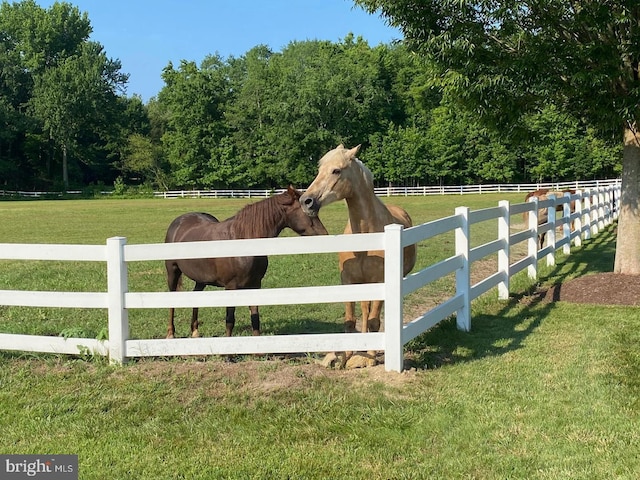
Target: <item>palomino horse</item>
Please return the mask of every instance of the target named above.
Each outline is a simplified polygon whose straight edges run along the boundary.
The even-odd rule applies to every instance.
[[[571,189],[567,189],[560,191],[553,191],[549,189],[540,189],[526,194],[525,201],[526,203],[531,198],[538,198],[538,201],[544,201],[554,197],[560,198],[566,193],[575,194],[577,190]],[[538,226],[548,222],[548,208],[538,209]],[[546,235],[546,232],[544,232],[538,236],[538,248],[541,249],[543,248]],[[570,200],[570,212],[575,213],[575,200]],[[525,212],[523,216],[525,227],[528,223],[529,212]],[[556,205],[556,211],[563,211],[563,204]],[[571,225],[571,230],[575,229],[572,220]]]
[[[244,207],[232,217],[220,222],[214,217],[206,213],[187,213],[176,218],[170,225],[164,242],[184,242],[260,238],[269,238],[278,236],[284,228],[288,227],[300,235],[324,235],[328,233],[319,218],[306,215],[299,204],[300,192],[289,186],[286,192],[268,198]],[[222,287],[228,290],[260,288],[268,266],[268,256],[256,256],[254,257],[235,257],[169,260],[165,261],[169,291],[177,291],[183,274],[195,281],[194,291],[201,291],[208,285]],[[235,307],[226,307],[226,336],[231,336],[235,323]],[[259,310],[257,306],[250,306],[251,322],[254,336],[260,334]],[[198,337],[198,308],[193,308],[191,326],[191,337]],[[174,320],[174,308],[170,308],[167,338],[173,338],[175,333]]]
[[[405,210],[397,206],[385,206],[375,194],[372,173],[356,156],[361,145],[347,150],[342,144],[325,154],[319,162],[318,174],[302,196],[300,200],[303,210],[311,216],[316,216],[321,207],[344,198],[348,206],[349,218],[344,233],[370,233],[383,231],[386,225],[394,223],[402,224],[405,228],[412,226],[411,218]],[[339,252],[339,263],[342,284],[380,283],[384,281],[384,251],[366,251],[364,252]],[[380,328],[380,319],[383,301],[361,302],[362,316],[362,332],[372,331],[377,332]],[[412,245],[404,248],[403,270],[405,275],[411,271],[416,262],[416,246]],[[350,332],[356,331],[355,314],[355,302],[347,302],[346,306],[345,319],[345,331]],[[332,364],[337,358],[329,354],[325,360],[326,365]],[[366,361],[367,365],[375,364],[375,352]]]

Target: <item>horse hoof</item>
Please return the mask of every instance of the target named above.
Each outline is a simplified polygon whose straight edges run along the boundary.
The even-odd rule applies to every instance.
[[[166,339],[172,339],[176,338],[174,336],[174,334],[167,334]]]
[[[200,336],[198,330],[194,330],[192,333],[192,338],[199,338]]]
[[[351,369],[371,367],[377,365],[377,361],[374,354],[370,353],[358,352],[351,356],[346,363],[346,368]]]
[[[344,329],[345,333],[358,333],[358,331],[356,327],[356,322],[354,321],[346,321],[344,324]]]

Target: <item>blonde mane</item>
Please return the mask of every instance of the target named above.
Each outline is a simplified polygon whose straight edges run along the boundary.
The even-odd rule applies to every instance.
[[[372,172],[371,171],[360,159],[356,158],[354,158],[355,163],[359,166],[362,172],[362,175],[365,181],[366,185],[372,189],[373,190],[374,189],[373,176]]]

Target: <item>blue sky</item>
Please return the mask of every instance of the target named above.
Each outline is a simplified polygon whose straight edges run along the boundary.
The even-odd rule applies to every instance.
[[[368,14],[349,0],[194,0],[173,1],[165,0],[146,1],[138,0],[66,0],[88,14],[93,30],[91,38],[104,46],[108,57],[120,59],[123,73],[130,73],[127,95],[139,94],[145,102],[162,88],[161,72],[170,61],[177,66],[182,59],[200,63],[206,55],[218,53],[225,59],[232,55],[238,57],[257,45],[264,44],[278,52],[292,41],[319,40],[340,41],[350,33],[362,37],[372,46],[402,38],[400,31],[387,26],[380,16]],[[39,0],[38,4],[45,8],[53,4],[53,0]]]

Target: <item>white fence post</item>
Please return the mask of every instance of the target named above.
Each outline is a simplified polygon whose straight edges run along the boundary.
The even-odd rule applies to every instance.
[[[403,296],[402,292],[403,274],[403,257],[402,238],[403,226],[398,224],[385,225],[385,266],[384,270],[385,292],[385,318],[384,322],[385,332],[385,370],[399,372],[403,371],[404,353],[402,334],[403,326]]]
[[[584,232],[584,239],[589,240],[592,235],[592,216],[591,212],[592,207],[591,196],[591,190],[589,189],[586,194],[584,198],[584,212],[583,216],[584,220],[583,226]]]
[[[534,210],[529,212],[528,219],[528,229],[534,231],[534,235],[528,239],[527,246],[528,253],[527,256],[532,259],[531,263],[527,269],[529,278],[533,279],[537,278],[538,248],[539,227],[538,222],[539,211],[538,206],[538,197],[532,197],[528,200],[534,204]]]
[[[498,219],[498,238],[502,243],[502,247],[498,252],[498,270],[501,274],[503,279],[498,285],[498,294],[499,298],[504,300],[509,298],[510,272],[510,205],[509,201],[502,200],[498,203],[501,210],[501,215]]]
[[[582,245],[582,216],[583,218],[582,209],[583,204],[582,191],[580,190],[576,190],[579,197],[575,202],[575,212],[576,218],[574,222],[574,232],[578,232],[574,239],[574,246],[579,247]]]
[[[113,237],[106,240],[107,242],[108,310],[109,350],[110,363],[124,363],[126,360],[126,342],[129,333],[128,320],[128,312],[125,308],[124,301],[124,296],[128,289],[128,283],[127,266],[124,260],[124,248],[126,244],[126,238],[122,237]]]
[[[612,218],[611,211],[612,213],[611,200],[611,191],[610,187],[605,187],[604,193],[605,207],[605,225],[610,225],[612,222]]]
[[[571,213],[571,199],[570,201],[571,193],[567,191],[564,195],[565,199],[569,200],[568,202],[563,204],[563,239],[565,242],[563,246],[563,252],[566,256],[570,254],[571,238],[571,223],[570,219]]]
[[[603,189],[602,187],[598,189],[598,195],[597,193],[598,201],[598,231],[603,230],[605,225],[605,206]]]
[[[557,197],[554,196],[552,205],[547,209],[547,217],[549,224],[549,230],[547,230],[546,239],[547,246],[551,246],[550,252],[546,256],[546,260],[547,266],[555,266],[556,240],[556,207]]]
[[[591,221],[591,231],[592,235],[597,235],[599,232],[599,211],[598,194],[598,190],[590,190],[591,199],[591,205],[592,212]]]
[[[457,328],[464,331],[470,331],[470,318],[471,314],[470,301],[470,264],[469,260],[470,240],[469,207],[456,207],[455,214],[461,216],[461,226],[455,229],[455,245],[456,255],[462,255],[463,259],[463,266],[456,271],[456,295],[462,294],[463,298],[463,306],[457,310],[456,318]]]
[[[542,248],[550,246],[551,248],[550,252],[547,255],[547,266],[551,267],[556,264],[556,205],[557,197],[553,196],[553,202],[550,207],[547,208],[547,220],[549,223],[549,230],[547,230],[547,244],[542,246]]]

